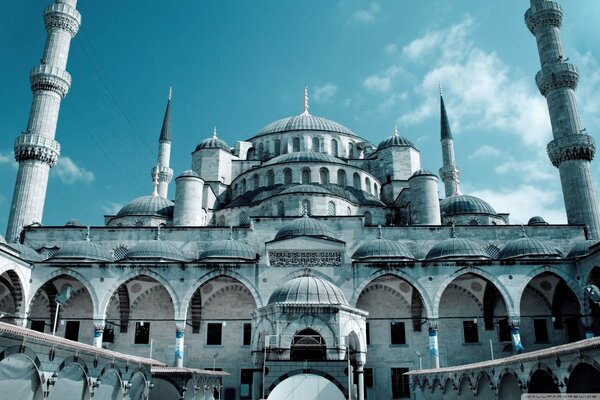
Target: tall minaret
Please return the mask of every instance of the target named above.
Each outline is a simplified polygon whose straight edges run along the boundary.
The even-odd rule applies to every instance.
[[[554,139],[547,146],[548,155],[553,165],[559,169],[568,222],[568,224],[588,225],[590,238],[600,239],[600,222],[590,170],[590,161],[594,158],[595,146],[593,138],[585,133],[585,129],[581,128],[576,104],[575,93],[579,76],[576,67],[568,62],[564,55],[560,37],[560,30],[563,14],[562,8],[556,2],[544,0],[531,0],[531,7],[525,14],[526,25],[536,38],[542,69],[536,74],[536,82],[541,94],[546,97],[550,116]]]
[[[75,9],[77,0],[57,0],[44,10],[44,19],[47,32],[47,39],[40,65],[34,68],[30,74],[30,81],[33,98],[27,129],[16,140],[14,146],[15,159],[19,163],[19,167],[11,206],[6,238],[14,241],[24,226],[37,222],[41,223],[50,168],[57,163],[60,152],[60,144],[54,140],[61,101],[67,93],[71,84],[71,77],[66,69],[71,39],[77,34],[81,21],[80,13]]]
[[[158,195],[164,198],[167,198],[168,192],[168,187],[173,175],[173,171],[169,166],[170,162],[171,140],[171,131],[170,122],[172,93],[172,88],[170,88],[168,100],[160,136],[159,139],[159,150],[158,154],[157,165],[153,168],[151,172],[153,178],[158,171]]]
[[[441,126],[441,141],[443,165],[439,172],[445,188],[445,197],[448,197],[461,194],[459,188],[459,181],[460,171],[456,165],[454,151],[453,140],[442,94],[442,88],[440,83],[439,89],[440,97],[441,118],[440,122]]]

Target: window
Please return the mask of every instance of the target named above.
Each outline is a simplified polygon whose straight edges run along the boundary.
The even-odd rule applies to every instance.
[[[65,339],[68,339],[74,341],[78,341],[79,335],[80,321],[68,321],[66,322],[65,335]]]
[[[114,343],[114,329],[112,328],[105,328],[104,331],[102,341],[106,343]]]
[[[367,210],[364,214],[364,226],[371,226],[372,224],[372,213],[368,211]]]
[[[366,325],[366,344],[369,345],[370,345],[370,323],[367,322]]]
[[[311,181],[311,173],[310,169],[306,168],[302,170],[302,181],[300,181],[304,184],[309,184]]]
[[[340,169],[337,173],[337,184],[343,187],[347,186],[347,182],[346,175],[345,171]]]
[[[311,211],[311,207],[310,202],[309,200],[303,200],[301,204],[301,215],[310,215]]]
[[[391,322],[390,326],[391,338],[391,345],[397,345],[406,344],[405,326],[404,322]]]
[[[512,341],[511,328],[509,324],[508,319],[503,319],[498,321],[498,327],[499,341],[503,342]]]
[[[312,137],[312,146],[311,150],[314,152],[319,152],[320,150],[320,143],[318,138],[314,137],[313,139]]]
[[[250,219],[247,213],[243,211],[239,214],[239,225],[242,226],[249,226],[250,224]]]
[[[129,251],[127,247],[123,245],[118,245],[113,251],[113,256],[114,260],[120,260],[124,258],[128,252]]]
[[[365,387],[373,387],[373,369],[371,368],[364,368],[364,381]]]
[[[267,186],[273,186],[274,184],[274,172],[271,170],[267,172]]]
[[[134,344],[147,344],[149,343],[150,333],[150,323],[148,322],[136,322],[135,331]]]
[[[338,156],[338,144],[336,140],[334,139],[332,139],[331,144],[331,154],[336,157]]]
[[[534,319],[534,326],[535,342],[538,343],[547,343],[549,340],[547,327],[545,319]]]
[[[222,323],[207,323],[207,338],[206,345],[222,345]]]
[[[580,340],[581,340],[581,338],[579,326],[579,322],[578,318],[570,318],[565,320],[565,324],[567,329],[567,334],[568,342],[574,342]]]
[[[320,183],[323,184],[329,184],[329,170],[326,168],[321,168],[320,171]]]
[[[358,173],[354,173],[353,176],[353,187],[356,189],[360,190],[361,188],[361,182],[360,177]]]
[[[284,184],[291,184],[292,182],[292,173],[291,169],[288,168],[283,171],[284,175]]]
[[[45,321],[41,320],[33,320],[35,321],[31,321],[31,327],[30,329],[35,331],[42,332],[42,334],[45,330]]]
[[[410,398],[410,391],[409,378],[405,373],[410,370],[407,368],[391,368],[392,398],[395,399],[399,399]]]
[[[260,143],[258,147],[258,159],[261,160],[263,159],[264,151],[264,147],[263,143]]]
[[[371,194],[371,183],[370,178],[366,177],[365,180],[365,188],[368,193]]]
[[[477,323],[472,320],[468,320],[470,321],[463,321],[464,341],[464,343],[479,343],[477,324]]]
[[[279,156],[281,153],[281,140],[277,139],[275,139],[274,144],[274,156]]]
[[[252,391],[253,371],[252,369],[242,369],[240,376],[241,377],[240,384],[241,384],[240,391],[240,399],[250,399]]]
[[[348,145],[348,158],[354,158],[354,147],[353,143],[350,142]]]
[[[334,202],[329,200],[327,210],[327,215],[330,216],[335,216],[336,214],[336,206]]]
[[[253,178],[253,190],[257,190],[259,187],[259,176],[256,174],[254,174],[252,180]]]
[[[283,201],[279,201],[277,205],[277,214],[280,218],[281,217],[285,216],[285,206]]]
[[[300,139],[298,138],[294,138],[293,141],[293,152],[299,152],[300,150]]]
[[[243,346],[247,346],[251,345],[252,335],[252,324],[250,323],[244,323],[243,326]]]

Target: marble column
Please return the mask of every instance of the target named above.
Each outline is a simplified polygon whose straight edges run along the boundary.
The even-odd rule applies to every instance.
[[[437,320],[428,320],[429,328],[429,348],[430,354],[431,368],[440,368],[439,355],[438,333],[437,326]]]

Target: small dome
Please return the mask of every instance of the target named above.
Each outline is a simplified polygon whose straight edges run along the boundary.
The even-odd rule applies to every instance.
[[[259,257],[258,253],[251,247],[230,237],[228,240],[219,241],[209,246],[207,250],[203,251],[198,258],[199,260],[212,259],[225,259],[249,261],[256,261]]]
[[[187,259],[179,249],[174,244],[157,239],[158,240],[153,240],[139,243],[130,249],[124,258],[124,260],[129,260],[133,259],[138,260],[154,260],[177,261],[186,261]]]
[[[591,247],[599,242],[591,239],[589,240],[583,240],[578,242],[572,247],[567,256],[567,258],[571,259],[584,257],[590,253],[590,247]]]
[[[380,143],[377,148],[377,150],[380,150],[391,147],[411,147],[416,148],[412,142],[402,136],[398,135],[396,128],[395,133],[381,142]]]
[[[436,176],[434,173],[428,170],[424,169],[419,169],[413,173],[409,179],[414,177],[421,176]]]
[[[172,218],[173,214],[173,209],[174,203],[171,201],[160,196],[149,195],[136,198],[126,205],[117,213],[117,217],[134,216],[154,216],[166,218]]]
[[[500,252],[498,258],[501,259],[516,259],[539,258],[560,258],[561,256],[560,252],[552,247],[545,241],[527,237],[523,237],[508,243]]]
[[[195,171],[191,170],[187,170],[183,172],[177,177],[193,177],[200,178],[200,177]]]
[[[81,224],[79,220],[77,219],[73,219],[69,221],[64,225],[67,226],[72,226],[74,227],[81,226]]]
[[[22,260],[33,262],[39,261],[43,261],[43,256],[36,251],[30,247],[23,244],[17,243],[11,243],[7,245],[20,253],[19,256]]]
[[[496,211],[486,202],[476,197],[468,195],[454,195],[441,200],[440,203],[441,214],[443,217],[461,214],[488,214],[495,215]]]
[[[273,292],[269,299],[268,304],[312,304],[335,305],[348,305],[348,302],[340,288],[325,280],[310,276],[304,276],[289,280],[282,285]]]
[[[285,154],[275,157],[264,163],[265,166],[270,165],[286,163],[301,162],[313,162],[326,163],[347,164],[343,161],[333,156],[328,155],[323,153],[302,151],[300,152],[296,152]]]
[[[540,216],[535,216],[531,218],[530,218],[527,224],[528,225],[550,225]]]
[[[353,259],[361,261],[367,261],[371,259],[407,259],[414,260],[414,258],[409,251],[404,248],[401,243],[396,241],[386,239],[382,238],[381,227],[380,227],[378,239],[370,240],[362,244],[355,252],[352,256]]]
[[[321,222],[311,218],[306,215],[283,226],[276,235],[275,240],[280,240],[295,237],[304,236],[308,236],[322,238],[335,238],[336,236],[326,225]]]
[[[197,151],[203,149],[222,149],[228,152],[232,152],[230,148],[226,142],[216,137],[213,137],[205,139],[196,146],[195,151]]]
[[[292,116],[278,120],[268,125],[259,131],[254,137],[257,137],[269,134],[296,131],[315,131],[341,133],[353,136],[357,135],[346,127],[334,121],[329,120],[325,118],[314,116],[308,113],[304,113],[297,116]]]
[[[55,260],[78,260],[101,261],[112,261],[113,259],[112,255],[104,247],[89,240],[79,240],[77,241],[67,242],[55,253],[54,253],[50,259]]]
[[[287,188],[278,194],[297,194],[301,193],[322,194],[333,194],[325,188],[316,185],[306,184],[300,184],[302,185],[297,185]]]
[[[430,249],[425,258],[427,260],[464,258],[489,259],[490,257],[480,245],[470,240],[466,239],[453,237],[438,243]]]

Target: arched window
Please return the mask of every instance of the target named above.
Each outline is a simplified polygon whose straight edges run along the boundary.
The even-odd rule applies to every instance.
[[[279,139],[275,139],[274,142],[274,156],[279,156],[281,153],[281,140]]]
[[[368,193],[371,194],[371,182],[369,177],[366,177],[365,180],[365,188]]]
[[[257,190],[259,187],[259,178],[258,174],[254,174],[252,180],[253,178],[253,190]]]
[[[258,147],[258,159],[261,160],[263,159],[264,155],[264,144],[262,143],[260,143]]]
[[[352,212],[350,207],[348,205],[347,210],[347,215],[350,216],[352,215]]]
[[[331,154],[336,157],[337,157],[339,153],[338,152],[338,144],[337,140],[333,139],[332,138],[331,145]]]
[[[320,142],[318,138],[314,137],[312,139],[312,146],[311,150],[314,152],[319,152],[320,150]]]
[[[273,170],[269,170],[267,173],[267,186],[273,186],[274,184],[274,174]]]
[[[241,184],[242,188],[242,193],[245,193],[247,190],[247,186],[246,179],[243,179]]]
[[[290,360],[295,361],[322,361],[326,360],[326,343],[318,332],[317,332],[312,329],[308,328],[297,332],[294,336],[291,348]]]
[[[378,186],[374,181],[373,186],[373,194],[377,197],[379,198],[379,193]]]
[[[356,189],[361,190],[361,181],[360,177],[358,173],[354,173],[353,176],[353,187]]]
[[[239,215],[239,225],[242,226],[249,226],[250,224],[250,219],[248,215],[245,211],[242,211]]]
[[[309,200],[307,199],[306,199],[302,201],[301,205],[300,214],[303,215],[310,215],[311,213],[311,205]]]
[[[329,170],[326,168],[321,168],[319,172],[320,172],[320,183],[323,184],[329,184]]]
[[[284,178],[284,184],[291,184],[292,182],[292,173],[291,169],[287,168],[283,170]]]
[[[311,173],[310,169],[306,168],[305,167],[302,171],[302,178],[301,182],[304,184],[309,184],[311,181]]]
[[[351,141],[349,144],[348,142],[348,158],[354,158],[354,145]]]
[[[371,226],[372,224],[372,213],[368,211],[367,210],[364,214],[364,225],[367,226]]]
[[[347,185],[346,173],[344,170],[340,169],[339,169],[337,173],[337,181],[338,185],[343,186],[341,187],[346,187]]]
[[[256,151],[254,147],[253,147],[249,149],[247,153],[247,160],[255,160],[256,155],[255,153]]]
[[[334,202],[329,200],[327,210],[327,215],[330,216],[335,216],[336,214],[336,206]]]
[[[280,218],[281,217],[285,216],[285,205],[283,201],[279,201],[277,204],[277,214]]]
[[[293,152],[299,152],[300,150],[300,138],[294,138],[293,141]]]

